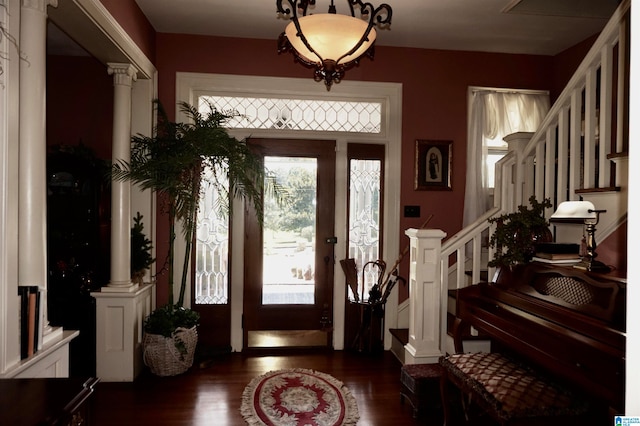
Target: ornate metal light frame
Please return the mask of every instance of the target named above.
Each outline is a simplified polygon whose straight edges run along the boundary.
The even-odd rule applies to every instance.
[[[392,10],[389,5],[383,4],[376,8],[371,3],[358,0],[347,0],[351,16],[337,14],[336,8],[332,0],[327,14],[307,14],[309,6],[315,6],[316,0],[276,0],[278,14],[292,20],[278,39],[278,53],[291,51],[297,60],[306,66],[314,68],[314,81],[323,81],[329,91],[333,83],[339,83],[347,70],[359,64],[359,60],[363,55],[373,58],[376,35],[375,26],[387,27],[391,24]],[[345,43],[343,49],[329,57],[329,51]],[[360,18],[356,18],[356,8],[360,9]],[[314,39],[320,45],[313,46]],[[289,6],[282,6],[286,2]],[[316,32],[322,30],[322,34]]]

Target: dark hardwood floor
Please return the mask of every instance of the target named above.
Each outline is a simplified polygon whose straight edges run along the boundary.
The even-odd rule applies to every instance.
[[[250,355],[238,353],[219,355],[198,362],[186,373],[180,376],[160,378],[145,371],[134,383],[98,383],[94,396],[92,425],[102,426],[107,425],[246,425],[240,414],[241,396],[245,387],[254,377],[272,370],[297,367],[313,369],[330,374],[346,384],[357,400],[360,416],[359,425],[441,425],[442,421],[435,412],[413,420],[411,405],[407,402],[400,404],[400,362],[389,352],[374,355],[345,351],[323,352],[316,353],[294,353],[287,355]]]

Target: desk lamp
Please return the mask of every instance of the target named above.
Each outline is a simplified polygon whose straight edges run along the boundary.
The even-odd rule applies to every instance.
[[[597,246],[595,238],[596,225],[599,223],[599,214],[607,211],[605,210],[596,210],[592,202],[586,201],[566,201],[561,203],[549,219],[550,223],[577,223],[585,225],[587,234],[586,247],[587,255],[583,257],[581,262],[573,267],[595,272],[609,272],[610,268],[600,261],[594,260],[597,256],[596,249]]]

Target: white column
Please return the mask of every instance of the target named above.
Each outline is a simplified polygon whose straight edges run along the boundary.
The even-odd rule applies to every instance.
[[[110,283],[101,290],[109,292],[131,292],[136,290],[138,286],[132,283],[130,277],[130,266],[131,198],[131,184],[127,181],[119,181],[113,180],[112,185],[111,254],[110,277]],[[132,85],[136,78],[136,68],[129,64],[121,64],[109,63],[108,73],[114,76],[114,108],[112,154],[113,164],[123,161],[128,163],[130,159]]]
[[[447,235],[443,231],[431,229],[409,229],[404,232],[410,239],[410,269],[409,274],[410,296],[409,341],[405,346],[405,364],[437,363],[439,357],[446,354],[444,346],[446,331],[446,301],[446,289],[442,289],[440,254],[442,239]]]
[[[112,181],[111,275],[110,283],[98,292],[90,293],[96,300],[96,374],[104,381],[133,381],[143,368],[142,340],[144,320],[155,307],[155,285],[147,284],[139,286],[130,281],[130,237],[132,216],[131,207],[131,183],[127,181]],[[129,162],[132,130],[132,121],[133,83],[136,79],[137,70],[132,65],[109,63],[108,73],[114,76],[114,110],[112,160],[115,164],[120,161]]]
[[[508,151],[515,151],[516,157],[515,171],[513,177],[515,185],[514,188],[515,192],[514,197],[514,201],[515,205],[511,206],[515,211],[518,205],[528,205],[528,198],[523,200],[525,191],[524,186],[525,166],[523,162],[523,153],[526,146],[531,139],[534,133],[528,132],[517,132],[506,136],[502,139],[508,144]]]
[[[42,290],[41,297],[46,301],[47,277],[47,250],[46,207],[47,186],[46,165],[46,39],[47,5],[57,6],[57,0],[22,0],[21,9],[19,46],[23,57],[20,61],[19,144],[19,179],[18,274],[19,286],[38,286]],[[37,344],[39,350],[47,340],[54,338],[62,333],[53,333],[48,323],[45,302],[39,317],[43,324],[42,334],[45,338]]]

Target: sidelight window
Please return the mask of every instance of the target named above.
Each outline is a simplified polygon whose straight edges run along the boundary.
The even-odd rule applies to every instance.
[[[208,184],[206,177],[201,184],[202,195],[197,217],[196,241],[195,246],[196,259],[195,286],[195,304],[227,304],[229,299],[228,288],[229,266],[229,216],[218,207],[226,204],[220,200],[221,194],[217,191],[215,186]],[[205,175],[211,175],[211,171],[207,171]]]
[[[358,275],[358,295],[361,300],[368,300],[369,292],[375,283],[378,282],[380,271],[376,266],[365,266],[369,262],[374,262],[382,258],[382,217],[383,195],[384,145],[349,144],[348,152],[349,162],[348,221],[348,257],[355,259]],[[349,300],[354,300],[354,293],[349,289]]]
[[[378,102],[359,102],[220,96],[200,96],[199,101],[203,111],[207,110],[209,102],[219,110],[230,112],[238,116],[228,121],[227,126],[231,129],[283,129],[313,131],[329,131],[371,134],[380,134],[382,122],[382,104]],[[203,194],[197,219],[195,269],[195,304],[229,304],[229,217],[218,210],[220,194],[206,184],[206,178],[202,185]],[[350,191],[352,198],[350,203],[349,242],[350,256],[356,257],[361,265],[380,256],[381,188],[384,152],[384,145],[373,145],[374,149],[382,152],[381,156],[372,159],[358,152],[369,152],[367,147],[362,151],[352,146],[373,147],[369,145],[351,144],[349,150],[356,153],[350,160]],[[373,277],[370,272],[366,277],[367,297],[369,288],[373,283]],[[274,303],[271,296],[265,303]]]

